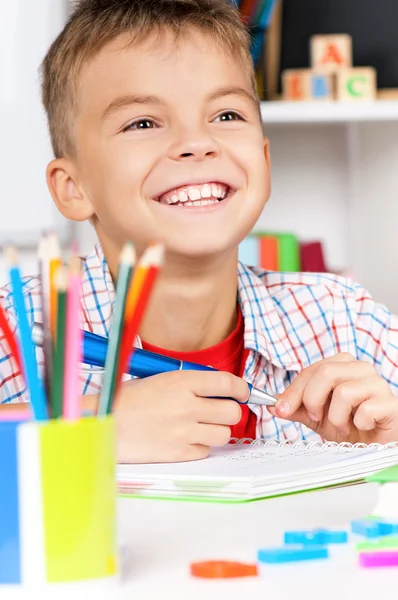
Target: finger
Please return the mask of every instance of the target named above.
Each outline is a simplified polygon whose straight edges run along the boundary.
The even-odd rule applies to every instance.
[[[387,382],[376,374],[362,379],[353,379],[343,382],[334,389],[332,396],[328,413],[328,420],[338,429],[345,434],[350,434],[353,413],[357,407],[368,400],[373,397],[387,397],[391,395],[391,391]]]
[[[198,444],[190,444],[184,451],[183,455],[178,458],[177,460],[173,459],[173,462],[184,462],[188,461],[201,460],[208,457],[210,450],[210,446]]]
[[[340,353],[328,359],[312,364],[296,376],[292,383],[282,394],[276,406],[276,415],[285,418],[290,418],[298,409],[302,402],[304,391],[310,380],[321,365],[325,363],[335,362],[339,363],[354,362],[355,358],[351,355],[347,353]]]
[[[228,426],[220,425],[198,424],[194,432],[194,443],[207,446],[216,446],[220,447],[228,444],[231,438],[231,430]]]
[[[214,371],[185,371],[188,378],[188,384],[191,390],[195,395],[203,397],[219,397],[232,398],[239,402],[246,403],[250,396],[248,384],[242,379],[228,372]]]
[[[286,418],[290,421],[300,423],[313,430],[313,431],[317,431],[321,425],[318,421],[314,421],[309,415],[305,407],[302,404],[294,413],[287,417],[283,417],[276,413],[276,407],[266,407],[272,416],[278,417],[284,419]]]
[[[312,419],[316,421],[320,421],[324,418],[325,405],[329,403],[334,393],[335,388],[346,382],[355,381],[372,377],[376,380],[382,381],[376,373],[374,369],[370,364],[363,361],[350,361],[348,362],[325,362],[321,364],[307,384],[303,391],[302,401]]]
[[[374,397],[362,403],[357,410],[353,421],[358,430],[363,431],[370,431],[376,427],[383,429],[395,431],[395,437],[389,441],[398,441],[398,399],[393,397],[386,398],[384,397]]]
[[[198,422],[203,423],[219,425],[225,425],[230,426],[235,425],[240,422],[242,415],[242,410],[240,405],[235,401],[224,399],[221,400],[208,398],[200,398],[198,403],[197,412],[195,416]]]

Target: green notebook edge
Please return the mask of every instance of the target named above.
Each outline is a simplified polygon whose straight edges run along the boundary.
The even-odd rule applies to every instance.
[[[387,468],[377,472],[365,478],[366,482],[370,482],[384,483],[391,482],[398,482],[398,465],[394,465]]]
[[[359,479],[341,483],[333,484],[329,486],[316,487],[290,492],[255,498],[232,500],[191,496],[193,497],[183,496],[176,497],[168,496],[153,496],[141,494],[118,492],[118,497],[132,499],[154,500],[186,502],[213,504],[245,504],[265,500],[273,499],[307,493],[307,492],[322,491],[335,488],[346,487],[366,483],[365,479]]]

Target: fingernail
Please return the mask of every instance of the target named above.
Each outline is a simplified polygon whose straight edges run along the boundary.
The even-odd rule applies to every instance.
[[[282,402],[282,403],[277,405],[276,407],[277,411],[279,414],[284,416],[289,414],[290,412],[290,403],[288,402]]]
[[[318,416],[308,412],[308,414],[311,419],[312,420],[319,423],[320,419]]]

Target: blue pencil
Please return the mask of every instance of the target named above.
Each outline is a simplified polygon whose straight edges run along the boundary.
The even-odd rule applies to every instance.
[[[29,392],[32,409],[35,419],[40,421],[47,420],[48,416],[43,386],[38,376],[38,367],[30,328],[28,322],[26,309],[23,295],[21,275],[17,263],[17,253],[15,249],[11,247],[5,250],[5,255],[10,265],[10,274],[13,292],[13,297],[17,318],[20,340],[20,344],[26,382]]]

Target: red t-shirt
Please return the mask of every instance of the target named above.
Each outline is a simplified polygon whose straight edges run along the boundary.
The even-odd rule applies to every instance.
[[[243,376],[245,363],[249,352],[244,347],[244,320],[240,309],[238,306],[238,317],[237,324],[234,330],[225,340],[218,344],[209,348],[192,352],[178,352],[165,350],[142,341],[143,349],[172,357],[179,360],[197,363],[204,365],[210,365],[216,369],[229,372],[238,376]],[[255,438],[256,422],[256,416],[246,405],[242,405],[242,417],[239,423],[231,428],[231,436],[240,439],[246,437],[251,438]]]

